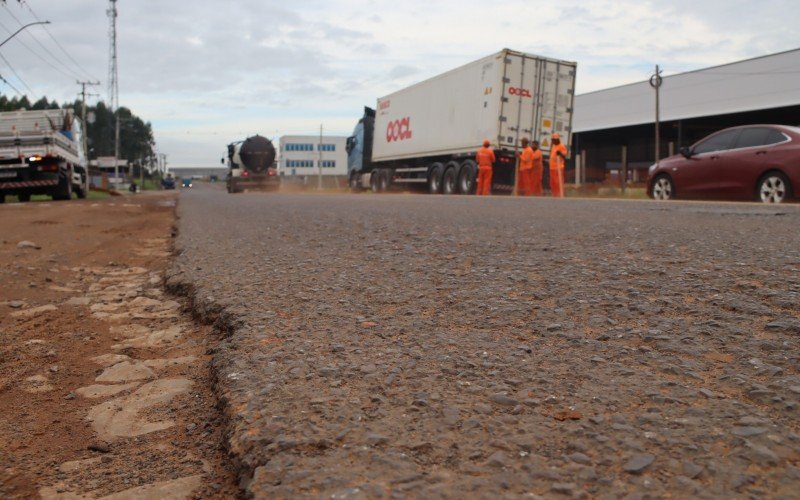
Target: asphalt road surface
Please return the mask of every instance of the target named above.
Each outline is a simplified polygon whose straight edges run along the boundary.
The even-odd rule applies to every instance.
[[[318,495],[340,498],[504,496],[691,497],[761,496],[795,498],[800,490],[800,362],[800,208],[796,206],[459,197],[418,195],[228,194],[218,189],[203,187],[181,193],[176,257],[168,284],[193,296],[195,312],[215,322],[227,338],[214,353],[217,387],[229,421],[230,447],[247,491],[256,497]]]

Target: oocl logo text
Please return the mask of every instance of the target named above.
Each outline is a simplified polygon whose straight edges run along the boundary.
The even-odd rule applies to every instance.
[[[532,96],[531,91],[528,89],[514,87],[510,87],[509,90],[509,94],[514,95],[518,95],[518,96],[531,98]]]
[[[405,118],[392,121],[388,124],[386,132],[386,139],[389,143],[397,141],[401,141],[411,139],[412,135],[410,124],[410,117],[405,117]]]

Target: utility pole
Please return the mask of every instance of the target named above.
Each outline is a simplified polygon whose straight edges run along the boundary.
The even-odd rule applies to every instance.
[[[109,66],[109,87],[108,91],[111,109],[115,117],[115,130],[114,147],[115,155],[114,160],[115,182],[117,188],[119,180],[119,161],[120,139],[119,102],[119,95],[117,57],[117,38],[116,31],[117,9],[116,4],[118,0],[109,0],[110,4],[107,14],[110,21],[109,33],[110,41]]]
[[[660,160],[660,88],[663,82],[661,75],[662,72],[657,64],[655,70],[655,72],[650,79],[650,85],[655,89],[655,163],[657,167]]]
[[[320,132],[318,148],[318,190],[323,190],[322,171],[322,152],[323,130],[323,126],[321,123],[320,128]]]
[[[86,99],[87,95],[86,90],[86,86],[96,86],[100,84],[100,82],[81,81],[77,81],[77,84],[81,86],[81,92],[80,92],[82,108],[81,112],[82,116],[81,119],[83,128],[82,132],[82,145],[87,163],[87,170],[88,168],[89,155],[88,146],[88,128],[86,118]],[[88,94],[92,96],[97,94]]]

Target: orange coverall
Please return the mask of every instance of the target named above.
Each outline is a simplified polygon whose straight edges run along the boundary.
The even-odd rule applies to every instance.
[[[543,174],[543,155],[541,149],[537,149],[533,151],[531,178],[531,195],[537,196],[541,196],[543,192],[542,182]]]
[[[519,155],[520,161],[518,189],[518,193],[523,196],[527,196],[532,195],[533,183],[533,179],[532,175],[533,171],[533,158],[534,154],[533,150],[530,146],[526,146]]]
[[[478,195],[491,195],[492,176],[493,172],[492,167],[495,160],[495,155],[493,150],[488,147],[482,147],[477,151],[475,159],[479,166],[477,192]]]
[[[567,150],[563,143],[560,144],[552,146],[550,154],[550,181],[551,195],[554,197],[564,197],[564,159],[556,153],[561,152],[566,156]]]

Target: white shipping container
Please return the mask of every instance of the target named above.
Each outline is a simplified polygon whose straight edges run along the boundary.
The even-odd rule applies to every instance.
[[[496,149],[515,149],[523,137],[539,140],[546,155],[549,150],[550,136],[557,131],[565,144],[570,145],[576,63],[551,59],[505,49],[499,52],[378,99],[376,111],[375,132],[372,160],[376,162],[433,156],[472,153],[488,138]]]

